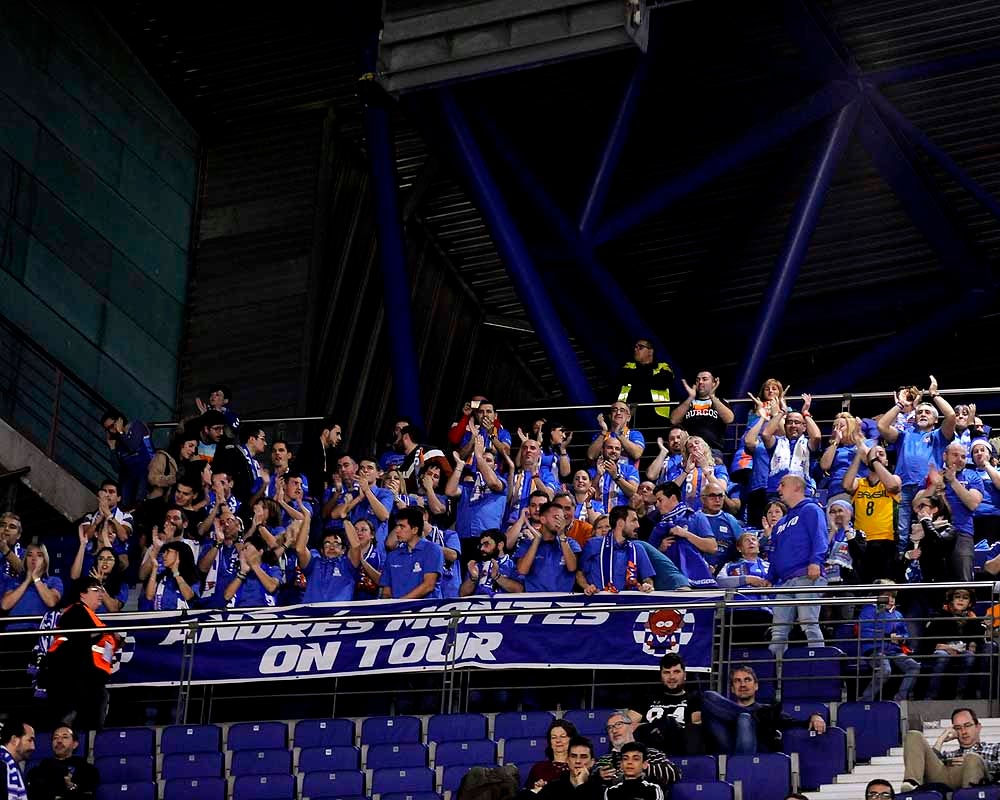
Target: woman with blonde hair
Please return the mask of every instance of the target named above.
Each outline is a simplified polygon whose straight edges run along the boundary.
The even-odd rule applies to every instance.
[[[692,511],[700,511],[702,490],[706,484],[714,479],[728,488],[730,482],[728,471],[724,465],[717,464],[708,443],[701,436],[689,436],[684,446],[684,470],[672,481],[683,489],[684,501]]]
[[[825,474],[825,486],[828,490],[827,503],[846,492],[842,485],[844,476],[853,462],[857,448],[855,442],[861,429],[860,420],[847,412],[840,412],[834,418],[830,441],[820,458],[819,465]],[[857,477],[866,477],[868,470],[863,465]]]

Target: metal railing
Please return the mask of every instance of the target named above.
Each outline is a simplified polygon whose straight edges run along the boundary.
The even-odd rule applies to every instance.
[[[375,686],[366,672],[353,677],[311,677],[304,686],[299,680],[269,682],[268,693],[283,699],[302,698],[312,710],[327,696],[331,717],[352,698],[365,706],[369,697],[393,695],[393,708],[415,699],[437,698],[431,710],[469,711],[473,698],[491,694],[516,695],[503,702],[516,705],[536,703],[550,708],[563,697],[563,706],[622,707],[621,697],[656,682],[656,674],[643,670],[548,670],[544,668],[489,670],[456,667],[453,659],[446,659],[438,671],[424,671],[416,681],[409,676],[379,675]],[[713,609],[713,667],[705,687],[725,693],[731,667],[749,663],[758,670],[762,690],[781,700],[792,684],[804,681],[839,681],[838,700],[859,697],[872,678],[870,649],[882,650],[883,641],[862,639],[859,627],[845,635],[826,635],[824,645],[841,651],[824,651],[822,660],[792,650],[780,660],[770,658],[768,637],[741,635],[749,626],[739,620],[739,613],[762,606],[801,606],[804,600],[781,596],[802,593],[803,587],[725,590],[721,599],[718,590],[671,595],[671,603],[689,610]],[[140,707],[152,703],[171,709],[168,718],[179,722],[211,722],[227,716],[226,704],[259,698],[259,694],[247,694],[246,680],[235,679],[231,687],[195,684],[191,676],[201,630],[261,625],[260,619],[213,619],[193,617],[178,622],[156,623],[151,613],[145,630],[184,631],[186,637],[174,645],[183,651],[176,687],[153,690],[143,687],[112,689],[115,709],[124,697]],[[964,673],[995,715],[1000,711],[1000,653],[992,644],[994,616],[982,616],[974,624],[985,623],[983,642],[990,643],[977,657],[976,669]],[[883,603],[885,586],[839,586],[809,589],[817,598],[808,602],[829,610]],[[989,597],[992,604],[1000,603],[1000,582],[900,584],[891,588],[903,595],[962,587]],[[447,632],[453,641],[464,618],[482,616],[482,609],[428,611],[423,616],[448,620]],[[29,630],[0,632],[0,651],[25,651],[32,638],[49,632]],[[909,637],[925,676],[933,672],[935,656],[919,643],[936,644],[922,634]],[[588,603],[588,609],[618,614],[649,610],[650,605],[605,605]],[[122,615],[106,614],[107,632],[136,630],[135,622],[115,621]],[[23,697],[24,681],[16,682],[12,671],[0,683],[13,697]],[[396,618],[388,613],[350,615],[354,622],[383,622]],[[490,616],[523,615],[524,608],[491,610]],[[311,623],[342,622],[343,616],[311,616]],[[856,614],[821,625],[854,625]],[[934,617],[917,615],[905,619],[916,626]],[[796,665],[808,662],[809,670],[796,675]],[[212,708],[217,701],[224,710],[219,715]],[[874,699],[881,699],[888,680]],[[689,682],[698,683],[698,676],[689,675]],[[792,638],[791,647],[805,644]],[[14,708],[16,699],[5,704]]]

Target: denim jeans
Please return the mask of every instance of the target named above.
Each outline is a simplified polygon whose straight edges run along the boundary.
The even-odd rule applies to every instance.
[[[777,605],[773,607],[773,623],[770,650],[775,657],[783,656],[792,626],[797,620],[803,630],[810,646],[823,646],[824,638],[818,622],[820,614],[820,604],[803,604],[797,605]],[[807,587],[812,588],[823,587],[827,585],[826,579],[822,577],[812,580],[805,576],[800,576],[781,584],[782,587]],[[811,592],[798,592],[776,595],[779,600],[816,600],[821,596]]]
[[[703,721],[722,753],[737,755],[747,755],[756,753],[757,749],[756,723],[752,715],[752,707],[745,707],[714,691],[705,691],[702,695],[702,705]]]
[[[961,694],[965,692],[970,680],[968,673],[976,671],[976,654],[968,651],[962,652],[956,655],[952,655],[942,650],[935,650],[933,655],[932,670],[932,676],[927,692],[926,699],[930,700],[939,698],[941,684],[950,667],[957,672],[958,678],[956,689],[956,694]]]
[[[870,701],[875,698],[890,675],[893,666],[905,676],[894,699],[899,700],[911,699],[915,683],[920,673],[920,664],[915,660],[902,653],[888,654],[873,653],[869,656],[873,669],[873,679],[860,698],[865,701]]]
[[[909,548],[909,538],[912,519],[912,503],[915,496],[920,487],[913,485],[905,485],[901,487],[900,500],[897,507],[897,552],[903,555]]]

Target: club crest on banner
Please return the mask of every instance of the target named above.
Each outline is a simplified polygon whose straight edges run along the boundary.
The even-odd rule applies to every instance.
[[[670,652],[677,653],[683,645],[690,641],[694,633],[694,615],[684,609],[663,608],[650,611],[643,611],[638,614],[633,626],[633,634],[636,644],[641,646],[643,652],[650,656],[661,657]]]
[[[118,632],[121,639],[120,647],[116,650],[112,658],[112,674],[118,671],[122,664],[127,664],[132,658],[135,652],[136,644],[135,637],[128,632]]]

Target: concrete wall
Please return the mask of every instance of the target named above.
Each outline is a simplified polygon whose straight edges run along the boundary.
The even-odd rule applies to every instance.
[[[62,0],[5,0],[0,5],[0,313],[25,330],[57,360],[129,416],[149,419],[169,417],[174,411],[188,277],[188,252],[197,179],[198,137],[103,19],[86,4]]]

